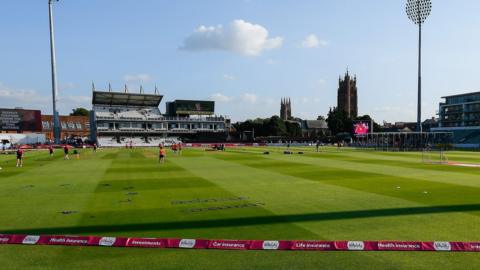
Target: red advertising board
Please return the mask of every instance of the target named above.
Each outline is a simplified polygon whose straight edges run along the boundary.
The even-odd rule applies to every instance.
[[[304,240],[226,240],[188,239],[164,238],[116,237],[49,235],[28,235],[0,234],[0,245],[6,244],[21,245],[46,245],[79,246],[116,247],[143,248],[162,248],[205,249],[240,250],[282,250],[305,251],[342,251],[346,252],[377,251],[428,252],[480,252],[480,242],[458,242],[436,241],[423,242],[419,241],[326,241]]]

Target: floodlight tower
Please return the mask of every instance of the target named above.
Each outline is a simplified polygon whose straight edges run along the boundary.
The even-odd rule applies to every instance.
[[[421,59],[421,41],[422,25],[430,14],[432,9],[432,5],[431,0],[407,0],[406,7],[406,12],[410,20],[419,26],[418,64],[418,88],[417,121],[417,131],[422,132],[421,111]]]
[[[57,109],[57,105],[56,107],[58,93],[57,89],[56,68],[55,44],[54,37],[54,33],[53,10],[53,3],[60,0],[48,0],[49,10],[49,15],[50,37],[51,61],[51,65],[52,87],[52,93],[53,115],[53,129],[54,141],[56,144],[60,143],[60,126],[59,115]]]

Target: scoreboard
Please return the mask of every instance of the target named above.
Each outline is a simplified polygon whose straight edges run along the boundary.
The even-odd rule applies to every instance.
[[[169,106],[173,106],[173,108],[170,108],[170,113],[172,112],[176,115],[213,115],[214,113],[215,104],[214,101],[189,100],[176,100]]]
[[[38,110],[9,109],[0,109],[0,130],[4,131],[8,131],[25,132],[25,131],[32,132],[42,132],[41,116],[41,112]]]
[[[362,120],[358,121],[354,121],[353,127],[353,131],[354,135],[358,137],[365,136],[372,132],[373,130],[373,123],[370,121],[365,121]]]

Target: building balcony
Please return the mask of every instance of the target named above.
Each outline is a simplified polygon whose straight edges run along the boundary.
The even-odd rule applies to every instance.
[[[223,128],[212,129],[208,128],[196,128],[191,129],[185,128],[169,128],[171,129],[164,128],[149,128],[145,129],[143,128],[123,127],[112,129],[104,127],[97,127],[97,132],[102,133],[133,133],[131,132],[140,133],[166,133],[164,132],[173,133],[184,133],[207,132],[224,132],[227,130]]]
[[[454,110],[451,110],[447,111],[443,111],[442,114],[445,115],[450,115],[459,114],[459,115],[463,114],[463,110],[458,110],[452,111]]]

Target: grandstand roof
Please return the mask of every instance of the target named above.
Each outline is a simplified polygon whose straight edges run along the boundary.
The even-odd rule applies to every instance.
[[[93,91],[92,104],[112,105],[135,106],[141,106],[158,107],[163,97],[162,95],[152,94],[130,93],[117,92],[113,92]]]
[[[456,97],[467,96],[476,94],[480,94],[480,91],[476,92],[471,92],[459,94],[452,95],[446,96],[442,96],[442,98],[449,98]]]

